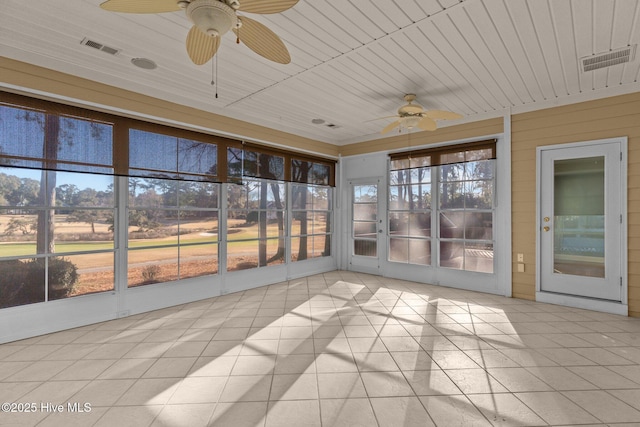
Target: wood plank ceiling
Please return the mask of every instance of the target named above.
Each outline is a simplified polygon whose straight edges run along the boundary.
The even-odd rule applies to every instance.
[[[1,0],[0,5],[0,55],[267,127],[338,145],[379,138],[379,130],[392,120],[373,120],[395,114],[405,93],[417,93],[417,101],[425,107],[459,112],[465,117],[457,123],[504,115],[509,108],[514,113],[589,99],[639,91],[640,62],[637,57],[630,62],[583,73],[580,58],[640,43],[640,0],[300,0],[296,6],[282,14],[266,15],[246,14],[271,28],[286,43],[293,61],[288,66],[269,62],[236,42],[232,33],[225,35],[215,61],[197,67],[188,59],[184,41],[191,24],[182,12],[147,15],[109,13],[98,7],[102,0],[53,0],[41,1]],[[80,44],[86,38],[120,50],[114,56]],[[141,56],[157,63],[155,71],[136,68],[130,61]],[[211,83],[214,64],[217,68],[217,100]],[[323,119],[325,124],[313,124],[312,119]]]

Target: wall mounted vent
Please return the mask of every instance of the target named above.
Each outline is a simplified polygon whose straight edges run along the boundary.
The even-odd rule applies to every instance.
[[[632,45],[626,47],[602,53],[596,54],[581,58],[583,71],[586,72],[608,67],[629,62],[634,60],[636,45]]]
[[[120,50],[103,44],[87,38],[84,38],[81,42],[81,44],[90,47],[104,52],[113,55],[119,54]]]

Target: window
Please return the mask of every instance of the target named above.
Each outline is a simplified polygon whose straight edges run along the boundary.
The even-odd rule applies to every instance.
[[[493,273],[493,238],[495,169],[495,140],[391,155],[389,187],[389,261],[422,265],[435,265],[447,268],[488,273]]]
[[[218,273],[218,215],[219,183],[205,182],[215,177],[217,169],[217,146],[213,144],[162,134],[131,129],[129,136],[129,153],[130,175],[161,177],[157,178],[128,177],[128,287],[173,281]]]
[[[17,306],[116,289],[116,272],[126,272],[127,282],[121,286],[134,287],[218,274],[219,210],[226,207],[228,270],[261,267],[292,262],[287,257],[287,201],[287,191],[294,195],[294,260],[331,255],[331,186],[335,185],[335,161],[278,149],[110,115],[7,93],[0,92],[0,308]],[[223,184],[226,188],[227,200],[219,200]]]
[[[111,124],[74,116],[60,115],[0,104],[0,163],[5,166],[0,168],[0,308],[53,300],[114,289],[114,257],[115,249],[113,223],[115,215],[114,180],[113,175],[102,175],[97,173],[112,173],[113,132]]]
[[[331,252],[331,202],[332,188],[328,186],[292,183],[292,207],[291,242],[291,261],[298,261],[318,257],[329,256]]]
[[[285,184],[282,182],[263,179],[247,179],[240,185],[229,184],[227,188],[227,202],[228,206],[227,221],[227,271],[232,271],[262,267],[285,263],[285,246],[284,223],[286,202],[285,195]]]

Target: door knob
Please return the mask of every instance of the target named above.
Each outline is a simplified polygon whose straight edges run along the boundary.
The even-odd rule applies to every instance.
[[[544,226],[543,229],[546,233],[547,232],[550,230],[550,227],[548,226]]]
[[[544,222],[549,222],[550,220],[550,218],[549,217],[545,217],[543,218]]]

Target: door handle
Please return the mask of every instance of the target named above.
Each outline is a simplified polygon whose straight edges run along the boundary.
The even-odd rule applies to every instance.
[[[550,227],[548,226],[544,226],[543,229],[546,233],[547,232],[550,230]]]

